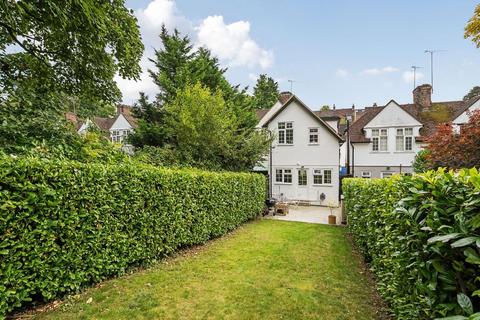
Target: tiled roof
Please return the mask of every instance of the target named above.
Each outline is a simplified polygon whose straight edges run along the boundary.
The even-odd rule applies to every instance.
[[[467,101],[454,101],[438,102],[432,103],[432,106],[428,108],[424,108],[417,104],[404,104],[399,106],[423,125],[420,131],[420,137],[417,137],[416,141],[424,141],[424,139],[434,133],[438,124],[444,123],[452,121],[464,112],[474,103],[480,99],[480,96]],[[362,116],[350,126],[350,138],[351,142],[360,143],[368,142],[371,140],[365,137],[364,128],[372,119],[382,111],[386,107],[369,107],[365,108]]]
[[[116,117],[114,118],[109,118],[95,117],[94,116],[93,121],[96,125],[101,131],[109,131],[116,119]]]
[[[135,129],[138,127],[138,121],[132,114],[132,107],[125,105],[119,105],[117,109],[117,115],[114,117],[93,117],[92,122],[102,131],[109,131],[113,124],[114,124],[120,113],[124,116],[131,126]],[[76,130],[80,129],[82,122],[78,119],[77,115],[71,112],[66,112],[66,119],[75,124]]]
[[[258,120],[260,121],[270,109],[266,108],[267,109],[259,109],[255,110],[256,114]]]

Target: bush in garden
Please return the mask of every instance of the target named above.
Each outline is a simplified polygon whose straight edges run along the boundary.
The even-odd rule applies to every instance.
[[[476,169],[466,169],[456,172],[439,169],[411,177],[403,176],[395,176],[390,179],[344,179],[344,190],[349,227],[355,241],[369,263],[377,279],[379,291],[389,304],[392,310],[399,319],[427,319],[458,315],[455,319],[477,319],[480,315],[480,222],[480,175]]]
[[[224,234],[260,213],[264,205],[265,189],[265,180],[263,176],[243,173],[215,173],[190,169],[186,170],[161,169],[146,165],[107,165],[60,161],[44,161],[36,159],[13,159],[4,155],[0,159],[0,280],[0,317],[30,301],[49,300],[112,276],[122,274],[129,267],[150,263],[182,247],[201,243]]]

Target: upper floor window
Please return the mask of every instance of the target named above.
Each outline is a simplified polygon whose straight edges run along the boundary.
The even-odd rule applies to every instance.
[[[328,169],[314,169],[313,174],[313,183],[314,185],[331,184],[332,182],[332,170]]]
[[[373,129],[372,132],[372,151],[388,151],[388,130],[386,129]]]
[[[130,130],[112,130],[111,133],[111,138],[112,142],[122,142],[127,138],[130,133]]]
[[[396,151],[412,151],[413,147],[413,128],[398,128],[396,134]]]
[[[293,123],[291,122],[279,122],[278,125],[278,140],[279,144],[293,144]]]
[[[309,131],[309,143],[312,144],[318,144],[319,139],[318,134],[319,136],[318,129],[319,128],[310,128]]]
[[[275,181],[279,183],[292,183],[292,170],[290,169],[276,169],[276,177]]]

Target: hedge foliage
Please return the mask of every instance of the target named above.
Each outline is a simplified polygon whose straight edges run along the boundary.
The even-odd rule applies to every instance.
[[[203,243],[212,238],[220,236],[259,214],[263,208],[265,195],[265,179],[261,175],[242,173],[216,173],[192,170],[161,169],[145,165],[115,165],[85,164],[74,162],[51,162],[32,159],[14,159],[3,157],[0,162],[0,317],[30,301],[49,300],[112,276],[122,274],[127,268],[152,262],[181,247]]]
[[[395,176],[390,179],[348,179],[344,181],[344,190],[349,228],[356,243],[369,263],[377,279],[379,291],[389,304],[398,319],[430,319],[457,315],[453,319],[480,319],[480,226],[480,175],[476,169],[448,172],[442,169],[411,177],[403,176]]]

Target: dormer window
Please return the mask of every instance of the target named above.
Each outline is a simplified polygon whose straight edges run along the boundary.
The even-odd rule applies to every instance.
[[[379,151],[388,151],[388,130],[386,129],[372,129],[372,151],[378,152]]]
[[[280,144],[289,145],[293,144],[293,123],[291,122],[279,122],[278,125],[278,143]]]
[[[413,128],[398,128],[396,131],[396,151],[412,151],[413,147]]]

